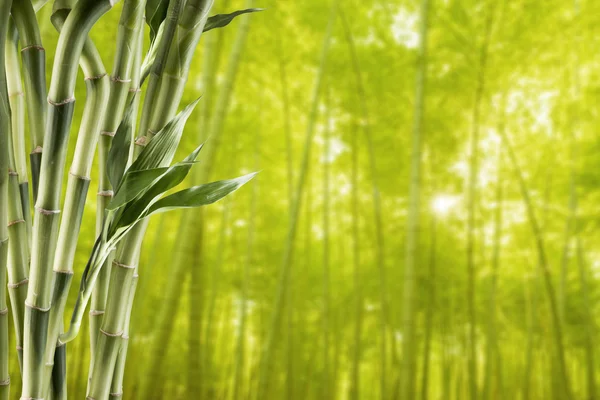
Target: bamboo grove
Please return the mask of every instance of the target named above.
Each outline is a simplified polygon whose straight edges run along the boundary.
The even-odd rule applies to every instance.
[[[598,103],[600,68],[600,4],[592,0],[396,0],[385,1],[161,0],[0,0],[0,291],[0,396],[4,399],[237,399],[598,400],[599,365],[596,349],[600,269],[598,244]]]

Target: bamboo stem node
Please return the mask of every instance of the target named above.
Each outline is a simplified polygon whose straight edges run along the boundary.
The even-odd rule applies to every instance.
[[[123,330],[120,331],[115,333],[111,333],[104,330],[100,328],[99,331],[103,334],[110,337],[121,337],[123,334]]]
[[[131,81],[131,79],[124,79],[117,76],[111,76],[111,78],[110,78],[112,82],[126,83],[130,83]]]
[[[87,176],[79,175],[75,173],[70,171],[69,174],[70,175],[76,178],[86,181],[91,181],[91,178]]]
[[[100,134],[101,135],[103,136],[114,137],[116,133],[115,131],[101,131]]]
[[[112,190],[109,190],[105,191],[101,191],[97,193],[98,196],[105,197],[113,197],[114,193]]]
[[[89,313],[90,316],[96,316],[105,314],[105,311],[103,310],[91,310]]]
[[[7,226],[8,227],[12,227],[10,226],[16,225],[20,223],[24,223],[26,221],[22,219],[20,219],[18,220],[10,221]]]
[[[10,385],[10,376],[8,379],[1,381],[0,382],[0,386],[6,386]]]
[[[0,315],[4,315],[8,314],[8,308],[3,308],[5,309],[0,310]]]
[[[27,46],[21,49],[21,52],[27,51],[27,50],[31,49],[40,50],[38,51],[43,51],[45,50],[43,46],[37,45],[29,45],[31,46]]]
[[[121,263],[115,260],[113,261],[113,265],[114,265],[127,269],[134,269],[138,266],[136,265],[129,265]]]
[[[49,104],[55,106],[59,106],[75,102],[75,97],[73,96],[71,97],[70,97],[60,101],[54,101],[49,99],[47,100]]]
[[[94,80],[98,80],[103,78],[108,74],[104,73],[99,74],[94,76],[85,77],[84,80],[89,81]]]
[[[50,210],[44,209],[40,207],[36,207],[36,210],[43,215],[51,215],[58,214],[62,211],[60,210]]]
[[[25,302],[25,306],[28,308],[37,310],[41,312],[49,312],[51,308],[51,307],[44,308],[29,304],[26,300]]]
[[[12,289],[14,288],[18,288],[18,287],[28,283],[30,279],[26,278],[18,282],[14,283],[9,283],[7,286]]]

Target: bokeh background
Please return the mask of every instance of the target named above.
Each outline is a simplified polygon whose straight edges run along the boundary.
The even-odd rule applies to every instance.
[[[182,155],[206,140],[200,159],[212,159],[210,178],[216,180],[261,170],[256,179],[228,198],[206,209],[165,214],[153,218],[144,244],[125,375],[124,399],[167,399],[565,399],[567,384],[573,399],[597,399],[598,361],[595,357],[600,270],[598,239],[600,56],[600,2],[590,0],[371,0],[327,1],[217,0],[213,14],[261,6],[267,10],[238,18],[226,28],[205,33],[197,52],[182,105],[203,96],[188,124],[180,150]],[[69,392],[73,398],[84,398],[89,359],[87,326],[68,350]],[[91,33],[110,72],[120,5],[103,18]],[[81,275],[94,240],[96,196],[90,189],[76,260],[76,277]],[[57,36],[49,22],[50,4],[39,12],[50,67]],[[85,86],[80,78],[76,98],[85,99]],[[421,197],[410,199],[410,181]],[[415,176],[415,160],[421,159],[420,176]]]

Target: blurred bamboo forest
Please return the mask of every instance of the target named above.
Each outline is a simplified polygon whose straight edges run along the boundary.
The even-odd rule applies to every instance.
[[[598,132],[600,91],[600,3],[592,0],[401,0],[331,1],[217,0],[215,13],[264,6],[263,12],[241,17],[225,29],[208,32],[201,41],[182,104],[203,96],[186,129],[181,153],[188,154],[198,141],[207,141],[196,180],[228,178],[255,170],[262,171],[253,183],[213,207],[153,218],[144,246],[125,375],[124,399],[472,399],[598,399],[599,362],[596,355],[600,264],[598,217],[600,145]],[[88,362],[88,333],[84,332],[68,349],[69,393],[84,398]],[[93,245],[96,195],[90,191],[75,266],[79,277]],[[103,44],[115,42],[119,5],[91,31],[108,66],[115,49]],[[50,5],[38,14],[48,49],[55,49],[57,35],[49,22]],[[85,99],[85,86],[81,75],[76,97]]]

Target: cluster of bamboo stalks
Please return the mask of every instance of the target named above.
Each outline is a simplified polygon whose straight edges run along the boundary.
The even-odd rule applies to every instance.
[[[114,6],[114,0],[56,0],[52,6],[51,22],[60,33],[49,88],[46,84],[45,53],[35,13],[45,4],[45,0],[0,0],[0,399],[9,399],[8,305],[4,291],[8,288],[22,382],[21,399],[66,399],[66,344],[78,335],[86,306],[90,303],[90,363],[87,392],[88,399],[121,398],[130,320],[137,279],[140,250],[150,215],[174,209],[202,206],[217,201],[246,183],[253,175],[191,187],[169,195],[164,194],[182,182],[194,165],[202,145],[182,161],[171,165],[186,122],[198,100],[177,114],[195,49],[203,32],[225,26],[238,15],[258,10],[250,9],[208,17],[214,0],[124,0],[117,32],[116,52],[111,76],[107,74],[98,51],[88,34],[93,25]],[[87,265],[81,279],[77,301],[67,331],[63,325],[67,298],[74,274],[73,265],[96,147],[98,148],[99,168],[96,239]],[[79,66],[84,73],[87,93],[63,201],[63,179],[75,103],[74,91]],[[144,23],[149,24],[151,49],[143,55]],[[30,137],[29,173],[25,147],[26,116]]]

